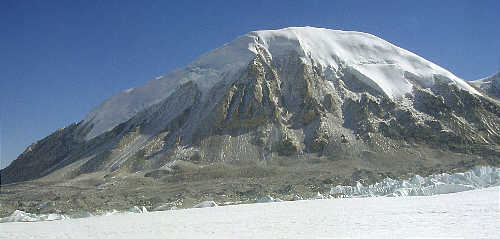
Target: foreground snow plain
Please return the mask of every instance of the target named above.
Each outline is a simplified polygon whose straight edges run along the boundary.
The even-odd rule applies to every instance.
[[[463,192],[430,196],[346,198],[317,200],[291,201],[277,203],[251,204],[145,213],[118,214],[77,219],[26,223],[0,223],[0,238],[178,238],[387,238],[497,238],[500,233],[500,186],[486,188]]]

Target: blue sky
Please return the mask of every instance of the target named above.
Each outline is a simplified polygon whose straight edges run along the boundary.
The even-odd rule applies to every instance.
[[[0,168],[5,167],[32,143],[67,125],[81,120],[94,107],[115,93],[142,84],[155,77],[187,64],[202,54],[252,30],[274,29],[292,26],[311,26],[368,32],[374,34],[440,65],[466,80],[481,78],[500,70],[500,31],[498,13],[500,9],[500,1],[321,1],[317,0],[301,1],[127,1],[57,1],[45,0],[35,1],[1,0],[0,5],[0,68]]]

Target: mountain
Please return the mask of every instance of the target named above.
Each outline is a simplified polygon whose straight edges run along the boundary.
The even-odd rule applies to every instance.
[[[241,72],[247,69],[252,60],[257,57],[263,57],[263,63],[274,63],[277,59],[294,58],[304,64],[317,67],[320,72],[331,78],[326,81],[341,77],[346,72],[357,77],[360,83],[390,98],[400,97],[412,91],[412,87],[416,84],[428,88],[440,77],[445,81],[450,81],[474,94],[479,93],[452,74],[438,66],[372,35],[356,32],[348,32],[309,28],[290,28],[285,30],[252,32],[238,38],[234,41],[204,55],[183,69],[177,70],[135,89],[130,89],[114,96],[95,109],[85,118],[84,123],[93,125],[86,137],[90,139],[112,129],[119,124],[129,119],[146,108],[165,99],[184,83],[189,82],[195,83],[198,89],[205,94],[217,84],[227,84],[241,77]]]
[[[309,27],[293,27],[277,30],[253,31],[203,55],[187,66],[150,81],[142,86],[124,91],[111,97],[93,110],[82,121],[63,128],[30,146],[9,166],[1,171],[1,184],[31,180],[38,185],[45,185],[47,198],[62,187],[70,191],[55,197],[64,205],[63,198],[78,199],[82,188],[86,188],[89,207],[121,200],[125,203],[135,200],[145,203],[143,198],[150,196],[147,202],[175,201],[174,194],[184,197],[228,197],[238,202],[263,193],[309,192],[340,183],[349,184],[358,180],[373,182],[389,176],[394,177],[415,173],[423,175],[448,170],[462,170],[478,164],[500,165],[500,106],[498,101],[480,92],[463,80],[437,65],[371,34]],[[13,186],[12,195],[29,191],[41,198],[36,186]]]
[[[488,94],[492,95],[492,96],[500,98],[500,72],[498,72],[494,74],[485,78],[469,82],[471,83],[471,84],[487,93]]]

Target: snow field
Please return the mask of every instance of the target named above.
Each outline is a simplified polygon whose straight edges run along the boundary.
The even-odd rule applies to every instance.
[[[90,217],[81,219],[25,223],[0,223],[0,238],[178,238],[346,238],[444,238],[496,238],[500,233],[500,186],[458,193],[420,197],[379,197],[292,201],[277,203],[251,204],[133,214],[115,214],[110,216]]]

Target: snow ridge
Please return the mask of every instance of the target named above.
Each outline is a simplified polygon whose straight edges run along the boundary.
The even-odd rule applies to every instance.
[[[472,81],[470,83],[479,88],[487,92],[489,92],[495,95],[500,96],[500,71],[492,75],[478,80]]]

